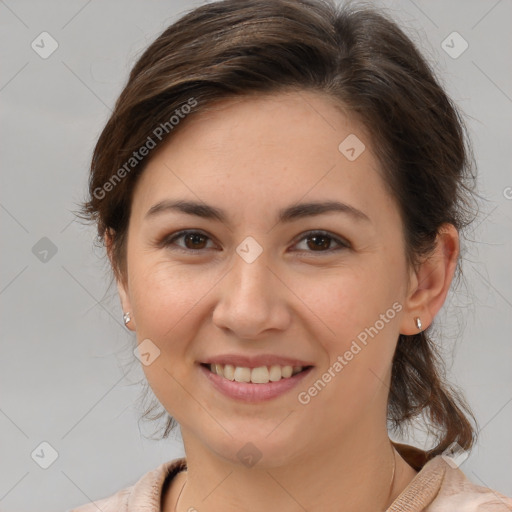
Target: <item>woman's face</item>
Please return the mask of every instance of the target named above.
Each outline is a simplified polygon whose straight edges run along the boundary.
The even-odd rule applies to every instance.
[[[147,379],[164,408],[180,423],[185,442],[237,463],[245,453],[261,459],[260,464],[277,465],[314,450],[329,449],[338,440],[360,431],[366,436],[384,428],[392,358],[398,335],[414,322],[402,306],[408,295],[409,270],[406,264],[402,226],[397,206],[382,182],[370,142],[360,124],[342,114],[328,97],[306,91],[223,102],[218,108],[191,117],[152,157],[135,188],[127,242],[127,285],[120,288],[124,311],[131,311]],[[226,376],[214,375],[202,364],[217,360]],[[286,366],[310,368],[289,378]],[[234,382],[229,363],[233,365],[236,380],[259,379],[261,383]],[[335,208],[323,207],[323,203],[341,203]],[[178,235],[183,229],[194,233]]]

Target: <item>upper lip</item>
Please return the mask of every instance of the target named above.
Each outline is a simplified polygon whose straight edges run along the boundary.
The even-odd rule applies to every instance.
[[[230,364],[234,366],[242,367],[255,368],[263,366],[270,366],[274,365],[285,366],[300,366],[304,367],[313,365],[311,363],[301,360],[293,358],[269,354],[263,354],[255,356],[250,356],[231,354],[224,354],[210,357],[200,362],[203,364],[219,364],[223,365]]]

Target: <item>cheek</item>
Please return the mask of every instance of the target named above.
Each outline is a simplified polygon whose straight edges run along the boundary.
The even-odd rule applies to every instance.
[[[169,340],[173,338],[173,333],[180,329],[180,325],[188,320],[187,316],[191,314],[215,283],[215,278],[208,271],[199,269],[199,266],[190,268],[167,262],[152,263],[140,268],[139,274],[135,268],[135,278],[131,287],[132,303],[138,331],[141,336],[152,337],[156,340]]]
[[[399,320],[402,307],[397,287],[398,277],[393,271],[383,272],[384,264],[376,262],[359,268],[340,268],[316,281],[316,285],[303,279],[298,294],[315,314],[308,316],[312,319],[310,326],[313,338],[321,345],[328,357],[319,370],[325,377],[329,390],[324,396],[348,409],[332,413],[346,415],[348,410],[357,410],[379,390],[387,379],[399,330]]]
[[[303,392],[300,403],[308,402],[304,409],[309,418],[317,418],[319,422],[318,428],[325,428],[326,424],[333,425],[333,429],[343,432],[371,410],[378,416],[385,413],[386,396],[389,390],[388,381],[395,346],[398,335],[398,318],[402,307],[399,301],[392,301],[392,295],[386,286],[379,287],[376,283],[363,287],[361,279],[354,282],[340,280],[338,284],[332,282],[325,288],[332,300],[321,299],[320,294],[312,304],[323,322],[315,322],[317,326],[313,335],[317,343],[322,347],[328,358],[318,369],[316,380],[310,383],[311,387],[298,390]],[[376,402],[384,405],[379,408],[370,406]]]
[[[132,304],[136,321],[138,342],[148,339],[159,349],[159,355],[151,364],[142,366],[147,380],[153,392],[168,413],[181,423],[187,424],[187,419],[201,414],[195,401],[190,399],[189,393],[191,364],[189,349],[198,329],[198,315],[204,313],[202,308],[207,293],[218,280],[207,271],[200,271],[198,267],[190,268],[167,262],[158,262],[154,263],[141,261],[139,267],[134,266],[132,272],[133,280],[131,286]]]
[[[385,319],[387,326],[396,322],[396,310],[392,308],[394,302],[400,299],[396,284],[398,280],[397,276],[391,275],[391,270],[385,272],[380,267],[380,262],[376,261],[369,264],[333,269],[325,273],[297,280],[294,290],[311,312],[312,325],[317,333],[322,335],[317,339],[322,339],[337,349],[343,348],[347,341],[356,338],[364,329],[374,325],[391,308]],[[381,322],[377,325],[381,331]]]
[[[150,387],[163,405],[172,415],[180,413],[175,410],[176,404],[186,403],[186,394],[179,383],[187,380],[191,365],[189,349],[198,328],[197,316],[202,304],[201,300],[215,283],[206,273],[167,262],[159,262],[155,264],[139,261],[139,267],[134,266],[132,273],[133,278],[130,289],[133,311],[136,322],[138,343],[146,343],[147,338],[152,342],[148,345],[158,354],[151,364],[142,366]]]

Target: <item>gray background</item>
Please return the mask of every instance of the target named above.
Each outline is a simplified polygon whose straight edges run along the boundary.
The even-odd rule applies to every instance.
[[[0,274],[1,336],[0,381],[0,511],[59,511],[115,493],[164,461],[184,455],[178,434],[163,442],[149,441],[154,426],[138,422],[141,370],[132,352],[135,337],[124,329],[115,288],[108,289],[108,271],[102,251],[93,246],[94,228],[77,224],[71,212],[84,197],[89,159],[95,142],[138,54],[175,18],[202,1],[46,1],[0,0],[1,52],[0,99],[2,106],[0,216],[2,235],[2,264]],[[481,425],[480,442],[461,467],[470,479],[512,496],[512,402],[511,345],[512,315],[512,204],[511,145],[512,80],[510,64],[512,1],[401,1],[375,2],[386,6],[430,58],[448,91],[467,115],[479,165],[482,212],[465,255],[465,280],[448,302],[440,317],[450,379],[464,389]],[[58,49],[45,60],[30,47],[33,40],[45,30],[58,42]],[[58,452],[58,459],[47,469],[42,469],[30,455],[45,440]],[[470,44],[458,58],[449,57],[441,43],[455,30]],[[41,253],[48,241],[39,241],[46,236],[58,252]]]

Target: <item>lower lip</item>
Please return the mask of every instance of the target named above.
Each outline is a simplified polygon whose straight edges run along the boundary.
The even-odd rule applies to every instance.
[[[199,365],[199,369],[216,389],[228,397],[245,402],[259,402],[272,399],[282,395],[293,388],[307,376],[313,368],[313,366],[289,378],[285,378],[275,382],[271,382],[264,384],[260,384],[231,381],[212,372],[203,365]]]

